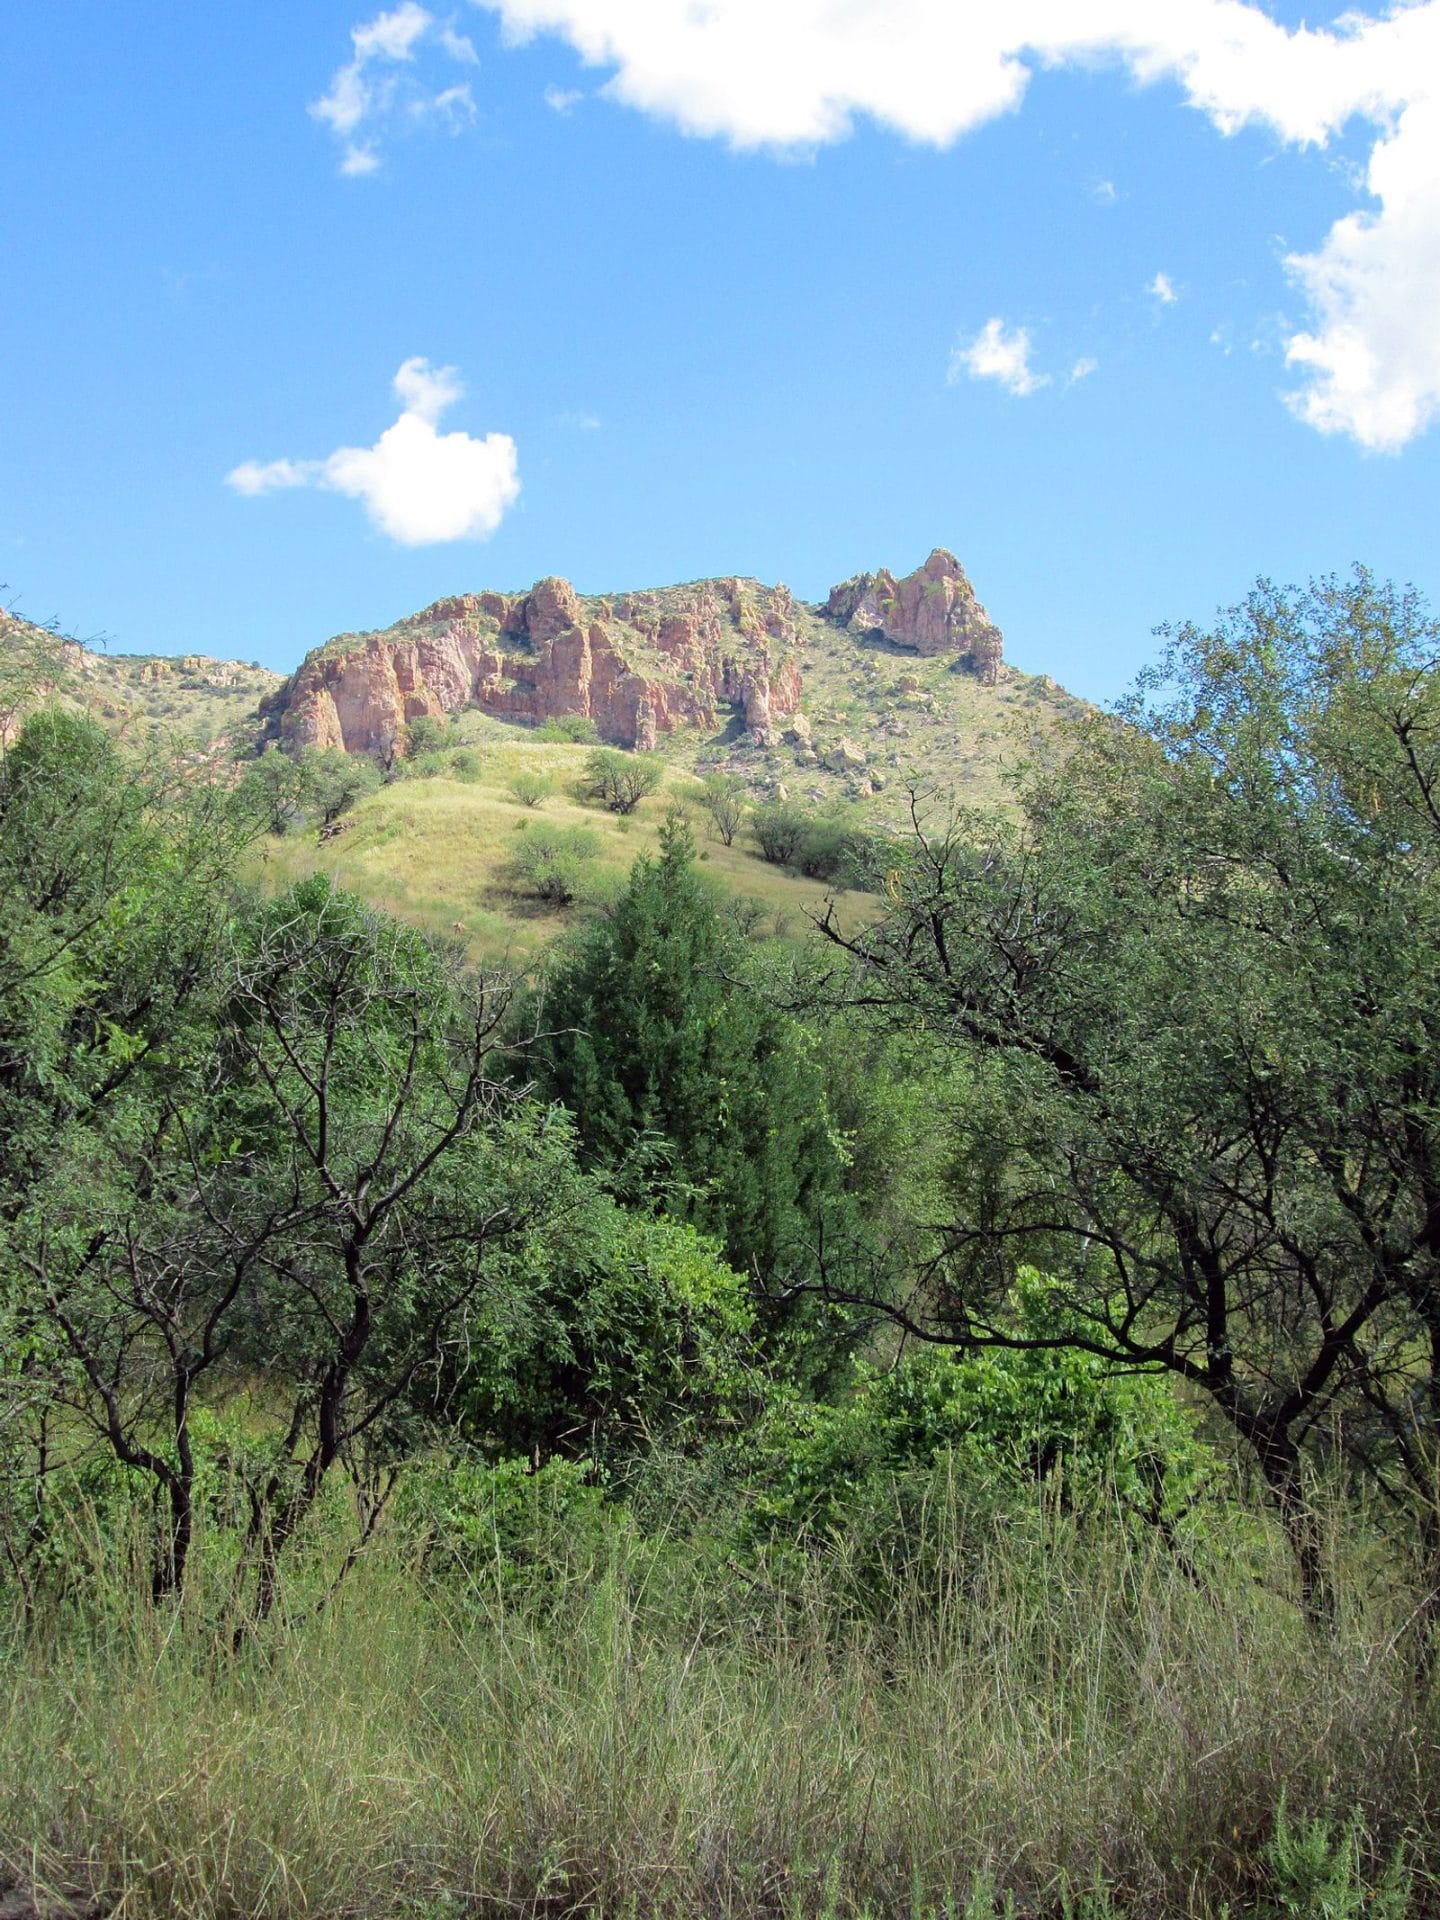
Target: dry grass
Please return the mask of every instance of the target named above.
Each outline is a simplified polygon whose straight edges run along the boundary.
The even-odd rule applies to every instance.
[[[1063,1886],[1106,1885],[1116,1904],[1090,1909],[1160,1920],[1254,1913],[1277,1804],[1340,1821],[1360,1806],[1378,1858],[1405,1835],[1424,1913],[1435,1855],[1436,1721],[1379,1614],[1359,1607],[1334,1642],[1305,1631],[1291,1607],[1243,1572],[1198,1587],[1158,1551],[1077,1537],[1067,1522],[1036,1516],[1035,1525],[956,1548],[948,1599],[887,1634],[843,1628],[822,1580],[781,1597],[741,1584],[697,1594],[692,1570],[621,1535],[606,1565],[554,1570],[544,1609],[453,1588],[428,1594],[403,1564],[369,1563],[337,1608],[238,1661],[217,1655],[197,1628],[122,1609],[106,1634],[59,1633],[0,1659],[0,1838],[14,1868],[105,1894],[128,1919],[488,1914],[711,1917],[732,1920],[992,1914],[972,1891],[990,1875],[1025,1914],[1059,1915]]]

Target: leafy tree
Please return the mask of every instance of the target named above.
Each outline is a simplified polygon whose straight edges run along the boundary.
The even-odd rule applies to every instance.
[[[599,738],[595,724],[589,716],[570,714],[550,716],[535,729],[536,738],[549,742],[573,744],[591,744]]]
[[[638,1173],[678,1216],[717,1236],[731,1263],[778,1286],[804,1261],[819,1218],[841,1188],[842,1161],[826,1117],[821,1081],[805,1030],[742,983],[740,938],[726,922],[696,872],[693,840],[683,819],[673,813],[663,827],[661,857],[637,861],[626,892],[606,918],[587,929],[557,968],[546,993],[536,1058],[548,1090],[574,1113],[581,1146],[593,1162]]]
[[[10,1467],[30,1480],[28,1496],[0,1503],[27,1508],[32,1545],[43,1531],[45,1472],[57,1408],[69,1444],[92,1430],[124,1463],[153,1478],[172,1515],[156,1559],[156,1590],[172,1585],[189,1541],[183,1438],[190,1379],[210,1363],[201,1352],[178,1349],[180,1455],[161,1452],[154,1442],[155,1374],[148,1361],[134,1371],[136,1299],[153,1302],[156,1323],[174,1333],[169,1305],[209,1257],[192,1234],[189,1255],[176,1250],[176,1220],[190,1222],[191,1187],[173,1163],[175,1118],[213,1064],[214,1021],[223,990],[224,936],[236,856],[246,834],[244,815],[224,790],[160,762],[128,757],[88,719],[57,711],[33,716],[0,771],[0,1321],[0,1426],[13,1442]]]
[[[341,1466],[367,1490],[364,1527],[373,1527],[398,1464],[415,1448],[419,1383],[469,1342],[491,1285],[494,1249],[544,1229],[554,1208],[556,1161],[568,1165],[568,1139],[543,1111],[532,1109],[489,1070],[509,1001],[505,985],[450,969],[415,932],[370,911],[316,876],[240,928],[234,952],[230,1015],[220,1041],[232,1095],[219,1103],[210,1142],[214,1171],[199,1187],[199,1206],[234,1264],[243,1261],[253,1292],[232,1332],[237,1359],[262,1367],[277,1399],[288,1400],[282,1441],[250,1478],[251,1544],[260,1614],[273,1606],[279,1557],[314,1507],[331,1470]]]
[[[763,859],[772,864],[789,865],[794,862],[810,828],[809,816],[797,803],[785,801],[769,801],[755,808],[751,816],[750,829]]]
[[[269,833],[279,836],[302,824],[304,816],[304,776],[300,759],[272,742],[260,756],[246,764],[241,779],[241,792],[247,803],[251,805]]]
[[[745,786],[736,776],[713,772],[705,778],[703,803],[714,831],[726,847],[731,846],[744,816],[746,800]]]
[[[610,1462],[662,1439],[701,1435],[729,1412],[745,1381],[754,1311],[744,1279],[725,1264],[714,1245],[686,1224],[626,1211],[573,1166],[556,1170],[563,1198],[550,1231],[514,1246],[497,1269],[498,1295],[483,1348],[473,1348],[456,1367],[452,1394],[461,1432],[496,1458],[565,1456]]]
[[[509,790],[513,798],[521,805],[528,809],[538,808],[553,791],[554,783],[548,775],[532,770],[522,769],[513,776],[509,783]]]
[[[429,714],[418,716],[409,723],[406,732],[408,751],[412,758],[423,754],[441,751],[454,743],[454,728],[451,722]]]
[[[583,896],[591,879],[600,849],[598,837],[587,827],[536,824],[520,838],[504,870],[514,886],[551,905],[568,906]]]
[[[338,749],[308,749],[301,755],[302,805],[307,816],[318,819],[322,826],[329,826],[360,799],[375,791],[381,783],[380,769],[365,756],[348,754]]]
[[[663,777],[664,761],[656,754],[601,748],[589,754],[586,763],[584,790],[588,796],[598,798],[607,810],[623,816],[634,812],[640,801],[658,788]]]
[[[862,936],[826,929],[854,961],[852,992],[896,1021],[929,1029],[969,1063],[971,1103],[952,1120],[951,1213],[909,1306],[890,1310],[925,1338],[976,1348],[1081,1349],[1116,1367],[1169,1373],[1206,1397],[1247,1449],[1291,1535],[1307,1605],[1324,1611],[1323,1565],[1303,1473],[1306,1442],[1330,1428],[1417,1525],[1437,1584],[1435,1477],[1440,1405],[1440,735],[1437,629],[1416,600],[1359,574],[1294,596],[1263,584],[1210,633],[1183,627],[1120,718],[1077,724],[1061,765],[1029,779],[1020,826],[965,818],[918,840],[891,878],[892,911]],[[1041,1335],[1016,1325],[1008,1307],[1010,1281],[1025,1261],[1057,1274],[1065,1322]]]

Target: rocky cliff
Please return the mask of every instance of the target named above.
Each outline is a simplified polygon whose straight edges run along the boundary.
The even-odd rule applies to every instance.
[[[734,577],[606,597],[582,597],[563,579],[551,577],[524,594],[473,593],[443,600],[383,631],[339,637],[313,653],[262,708],[271,735],[294,747],[311,745],[386,756],[402,746],[410,722],[467,708],[531,723],[568,715],[589,719],[602,739],[629,747],[652,748],[660,735],[688,725],[712,732],[738,717],[757,745],[772,745],[799,704],[806,644],[823,616],[793,599],[787,588]],[[1000,662],[1001,640],[953,556],[938,549],[918,572],[898,581],[889,572],[860,576],[832,591],[826,615],[857,632],[879,630],[894,643],[925,654],[954,653],[992,684]]]
[[[762,740],[798,700],[796,607],[787,589],[734,578],[605,598],[581,598],[564,579],[547,578],[525,595],[471,594],[441,601],[384,632],[342,637],[311,655],[266,709],[285,742],[383,754],[392,750],[410,721],[470,706],[492,714],[533,721],[571,715],[591,720],[602,739],[628,746],[653,747],[658,735],[685,724],[714,729],[727,709],[740,712],[746,725]]]
[[[936,548],[920,568],[898,580],[887,570],[859,575],[833,588],[826,607],[830,618],[854,631],[878,631],[891,641],[925,656],[952,654],[968,657],[982,683],[994,685],[1002,656],[1003,637],[980,604],[961,565],[951,552]]]

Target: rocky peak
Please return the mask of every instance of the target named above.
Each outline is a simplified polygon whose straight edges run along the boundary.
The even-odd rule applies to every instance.
[[[969,659],[984,684],[994,684],[1002,656],[1003,637],[980,603],[958,559],[946,549],[935,548],[920,568],[898,580],[888,569],[855,576],[832,589],[825,609],[831,619],[853,631],[880,631],[888,640],[925,656],[952,654]]]
[[[537,583],[523,603],[523,631],[535,645],[544,645],[560,634],[581,625],[581,609],[579,599],[570,583],[559,576],[549,576]]]

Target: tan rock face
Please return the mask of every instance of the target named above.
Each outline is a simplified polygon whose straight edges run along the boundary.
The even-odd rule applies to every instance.
[[[723,707],[739,708],[756,737],[769,740],[776,716],[790,712],[799,700],[798,636],[790,592],[749,581],[708,582],[667,592],[582,601],[568,582],[554,577],[540,581],[528,595],[468,594],[443,600],[396,628],[339,642],[313,653],[269,705],[271,724],[289,743],[387,755],[403,744],[404,728],[420,715],[449,713],[469,705],[498,715],[535,720],[570,714],[590,718],[603,740],[652,748],[659,734],[689,723],[713,729]]]
[[[827,613],[852,630],[880,630],[890,640],[926,656],[954,654],[969,658],[983,683],[994,684],[1002,657],[1003,637],[980,604],[958,560],[946,549],[935,549],[920,569],[898,580],[886,569],[858,576],[835,587],[828,598]]]

